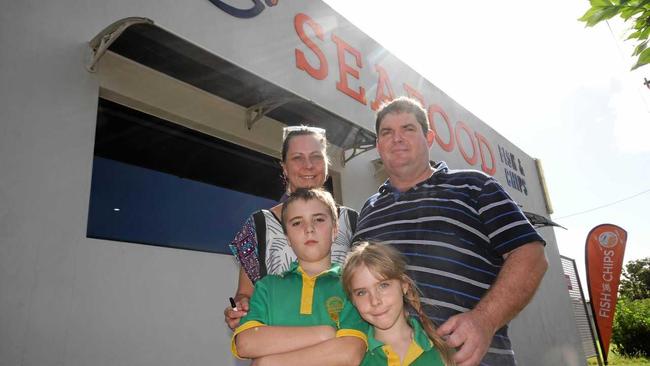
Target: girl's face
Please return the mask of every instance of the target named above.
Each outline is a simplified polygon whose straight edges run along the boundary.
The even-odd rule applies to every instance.
[[[286,160],[282,165],[285,176],[288,182],[288,187],[290,192],[294,191],[298,188],[315,188],[320,187],[324,184],[327,174],[327,169],[326,158],[324,154],[324,149],[321,143],[315,135],[299,135],[291,138],[287,149]]]
[[[364,265],[362,265],[354,271],[350,282],[352,299],[353,302],[363,319],[374,326],[376,330],[387,331],[392,329],[401,322],[406,322],[404,311],[404,303],[403,296],[407,290],[407,285],[401,281],[396,279],[383,279],[372,272]]]
[[[299,261],[303,266],[307,263],[325,263],[325,267],[329,267],[330,255],[332,242],[337,233],[337,227],[333,219],[327,206],[322,202],[316,199],[306,200],[299,199],[290,203],[286,210],[285,218],[286,222],[286,234],[291,246]]]

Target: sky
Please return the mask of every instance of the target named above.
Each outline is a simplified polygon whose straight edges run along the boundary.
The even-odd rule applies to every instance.
[[[555,230],[560,254],[575,259],[584,286],[584,246],[589,231],[598,224],[607,223],[619,225],[629,233],[624,261],[650,257],[650,167],[650,89],[643,85],[644,77],[650,78],[650,65],[630,72],[635,60],[631,55],[635,42],[625,41],[626,25],[616,19],[588,29],[578,20],[590,6],[588,0],[568,0],[553,4],[527,0],[491,2],[482,1],[376,0],[324,0],[335,10],[475,115],[531,156],[541,160],[553,209],[552,219],[566,228]]]

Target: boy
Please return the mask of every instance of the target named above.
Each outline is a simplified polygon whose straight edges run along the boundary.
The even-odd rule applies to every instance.
[[[269,275],[257,282],[248,313],[233,334],[232,352],[235,356],[255,359],[254,364],[301,365],[358,365],[363,358],[367,345],[366,334],[368,326],[360,317],[356,309],[347,299],[340,282],[340,266],[331,264],[331,244],[337,234],[337,217],[335,204],[330,194],[322,189],[297,189],[284,204],[281,216],[283,228],[290,244],[298,259],[283,275]]]

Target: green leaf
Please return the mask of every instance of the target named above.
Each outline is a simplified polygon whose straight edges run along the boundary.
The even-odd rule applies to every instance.
[[[626,40],[634,39],[639,38],[639,37],[642,32],[643,31],[637,31],[635,32],[634,32],[627,37]]]
[[[621,12],[621,17],[626,21],[634,15],[644,11],[644,7],[630,7],[623,9]]]
[[[585,15],[578,20],[585,21],[587,24],[587,26],[592,26],[604,20],[610,19],[617,14],[619,10],[619,6],[611,6],[607,7],[594,7],[585,13]]]
[[[597,12],[602,10],[602,7],[592,7],[583,14],[583,16],[578,19],[579,21],[588,22],[591,17]],[[590,26],[588,23],[587,26]]]
[[[592,7],[606,7],[611,6],[613,5],[611,1],[609,0],[590,0]]]
[[[644,41],[635,47],[635,49],[633,53],[633,56],[637,56],[638,55],[647,48],[647,45],[648,41]]]
[[[646,27],[644,30],[643,28],[640,34],[637,38],[640,40],[644,40],[649,38],[648,37],[650,34],[650,27]]]
[[[647,64],[650,63],[650,49],[645,49],[639,56],[637,63],[633,66],[631,70],[633,70],[637,69],[637,68]]]
[[[635,21],[634,25],[634,29],[636,29],[638,30],[648,26],[648,24],[646,20],[647,18],[645,12],[644,14],[638,17]]]
[[[599,6],[598,7],[602,6],[603,7],[615,5],[609,0],[589,0],[589,3],[591,3],[591,6],[595,7]]]

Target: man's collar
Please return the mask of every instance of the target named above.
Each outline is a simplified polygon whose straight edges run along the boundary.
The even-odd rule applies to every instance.
[[[419,182],[409,189],[416,189],[420,186],[426,183],[430,183],[439,173],[443,173],[448,171],[448,165],[443,161],[436,162],[431,160],[430,165],[433,170],[432,174],[427,178],[420,182]],[[390,183],[390,179],[388,179],[379,187],[378,192],[381,194],[393,193],[398,194],[402,193]]]

